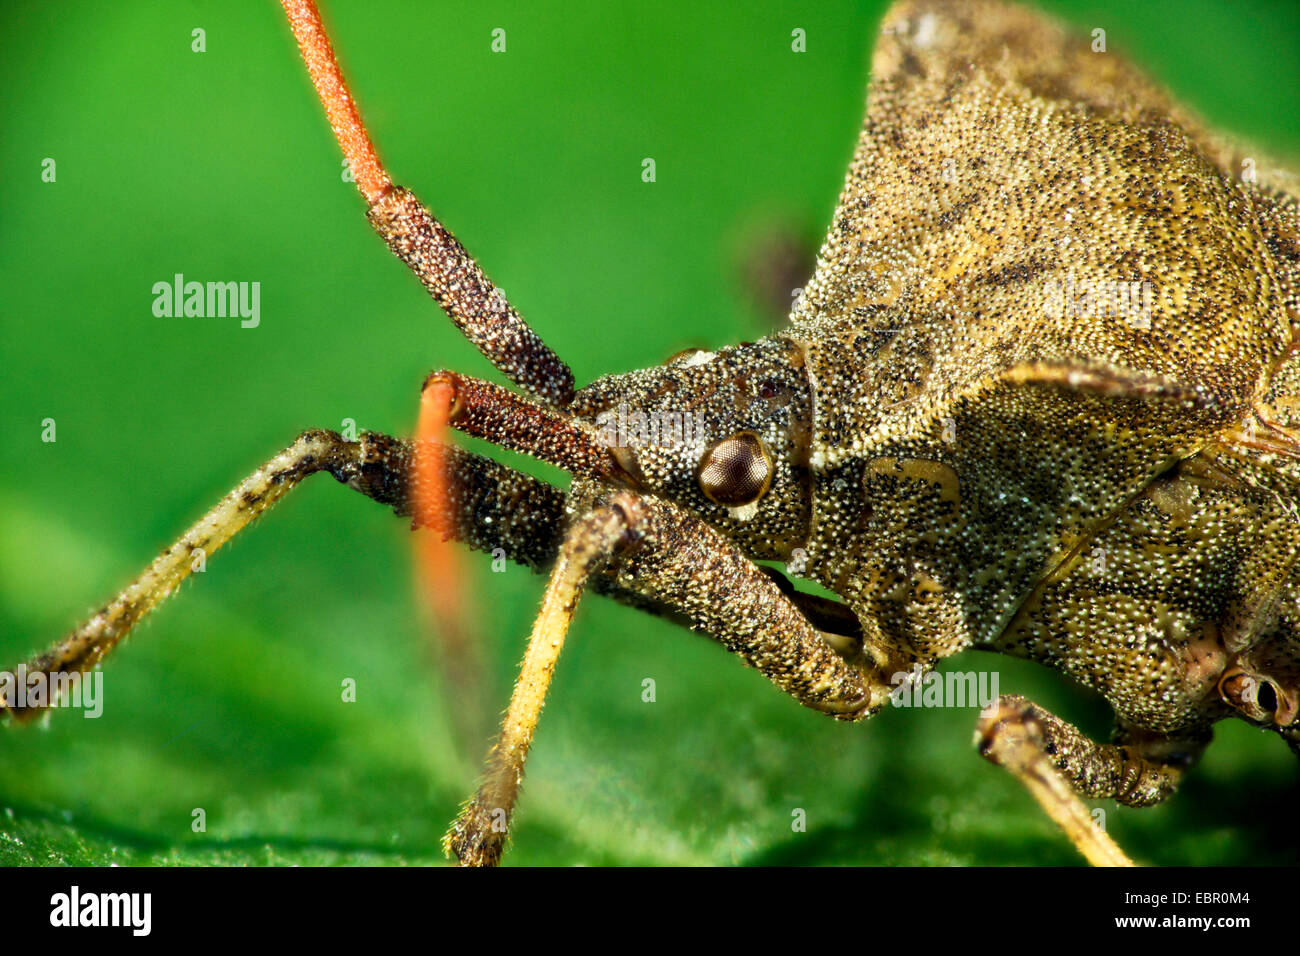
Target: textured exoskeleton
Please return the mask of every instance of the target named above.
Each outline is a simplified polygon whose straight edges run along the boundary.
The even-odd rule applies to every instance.
[[[191,553],[213,551],[307,475],[319,471],[477,549],[497,550],[552,577],[486,782],[449,833],[448,846],[466,863],[496,863],[549,677],[583,584],[711,635],[802,703],[850,721],[879,712],[904,675],[974,646],[1039,661],[1100,692],[1116,712],[1115,742],[1102,745],[1020,697],[1003,697],[983,713],[977,736],[982,753],[1016,774],[1094,863],[1128,862],[1079,802],[1078,794],[1142,806],[1164,799],[1208,743],[1213,723],[1231,715],[1277,732],[1300,754],[1300,439],[1300,210],[1296,178],[1263,157],[1219,140],[1123,60],[1032,11],[986,0],[906,0],[890,10],[876,44],[866,123],[815,272],[781,332],[724,350],[687,352],[656,368],[606,377],[575,391],[569,370],[518,317],[450,234],[378,164],[310,0],[283,0],[311,75],[369,206],[370,223],[488,358],[532,398],[448,372],[430,377],[452,427],[560,465],[575,476],[568,493],[470,453],[444,448],[450,497],[429,495],[430,478],[412,463],[431,445],[366,433],[357,441],[309,431],[230,494],[117,599],[29,668],[50,674],[91,668],[188,573]],[[825,586],[843,603],[799,593],[763,559]]]
[[[1300,753],[1300,644],[1296,581],[1300,541],[1300,446],[1296,442],[1300,378],[1294,338],[1300,315],[1300,224],[1293,176],[1269,164],[1243,181],[1244,152],[1214,138],[1135,70],[1033,12],[992,3],[911,2],[895,6],[883,25],[875,56],[866,124],[814,277],[796,305],[790,328],[764,342],[601,383],[581,394],[666,410],[688,395],[709,394],[710,434],[756,431],[775,460],[775,481],[747,515],[710,505],[691,484],[692,461],[651,451],[638,458],[643,485],[699,513],[755,558],[777,558],[841,596],[861,626],[861,665],[872,680],[976,646],[1044,662],[1105,695],[1117,716],[1117,747],[1099,747],[1035,707],[1013,699],[984,721],[983,744],[994,758],[1008,723],[1025,728],[1079,792],[1141,806],[1161,800],[1208,742],[1213,722],[1232,715],[1276,731]]]

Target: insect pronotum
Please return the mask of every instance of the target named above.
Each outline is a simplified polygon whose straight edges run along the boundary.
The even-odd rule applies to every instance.
[[[1061,381],[1053,380],[1058,374],[1055,368],[1030,363],[1009,369],[1011,380],[1020,384],[1046,381],[1050,384],[1066,386],[1066,388],[1081,388],[1090,394],[1098,394],[1103,395],[1118,392],[1127,389],[1135,393],[1152,393],[1160,397],[1166,393],[1178,401],[1185,401],[1195,405],[1193,398],[1175,389],[1166,389],[1165,382],[1153,377],[1136,377],[1126,381],[1119,378],[1098,376],[1094,369],[1075,370],[1068,376],[1061,372]],[[597,450],[587,449],[579,442],[570,441],[559,450],[551,449],[551,460],[559,459],[561,464],[568,464],[576,470],[622,488],[635,490],[650,480],[638,473],[638,468],[645,468],[645,464],[636,462],[629,463],[627,458],[614,455],[611,465],[601,459]],[[614,498],[609,502],[607,507],[596,507],[590,519],[584,519],[589,525],[589,534],[584,541],[593,541],[607,549],[611,547],[620,535],[620,528],[636,527],[638,512],[641,506],[635,496]],[[502,355],[502,363],[513,369],[524,384],[550,401],[562,403],[567,396],[563,379],[556,370],[554,363],[544,357],[536,362],[525,363],[524,371],[519,373],[519,365],[515,361],[522,353],[536,358],[539,353],[536,348],[522,351],[518,350],[503,350]],[[903,31],[898,28],[900,13],[892,20],[894,33],[900,43],[906,41],[923,50],[932,47],[932,40],[943,38],[944,28],[944,20],[926,20],[927,13],[921,10],[905,18],[909,24]],[[382,204],[385,197],[387,187],[380,174],[355,160],[351,170],[359,181],[363,193],[369,193],[369,198],[378,200]],[[748,506],[746,493],[734,498],[728,498],[728,494],[735,493],[737,489],[721,479],[705,479],[706,483],[713,480],[716,494],[710,494],[710,498],[716,502],[729,503],[743,509]],[[735,462],[738,457],[752,464],[761,460],[766,449],[761,445],[747,445],[742,441],[732,450],[728,450],[728,462]],[[457,377],[454,383],[458,388],[459,397],[476,394],[487,395],[482,403],[473,403],[470,418],[473,419],[473,410],[489,406],[497,407],[499,393],[474,392],[474,387],[466,380]],[[1107,857],[1108,853],[1115,853],[1113,846],[1094,833],[1090,838],[1085,834],[1078,839],[1091,849],[1093,857],[1102,860],[1118,860],[1115,856]],[[897,466],[892,466],[898,475],[894,475],[885,468],[880,469],[881,481],[898,481],[898,476],[905,480],[909,480],[919,472],[917,466],[906,465],[907,460],[918,460],[896,457]],[[500,438],[500,418],[490,418],[470,421],[460,419],[461,427],[489,431]],[[268,489],[247,488],[244,502],[249,507],[258,505]],[[440,215],[444,215],[439,196],[426,190],[421,190],[422,195],[437,209]],[[817,696],[823,692],[813,685],[806,685],[802,692],[811,699],[826,702],[826,698]],[[315,441],[324,442],[316,454],[330,454],[331,439],[327,438],[309,438],[308,442]],[[285,671],[273,676],[277,686],[292,680],[291,672]],[[360,480],[347,474],[347,462],[342,462],[337,465],[339,471],[343,472],[343,477],[351,477],[355,484]],[[781,667],[770,667],[771,672],[775,672],[777,681],[794,679],[788,676],[781,676]],[[500,847],[490,847],[481,856],[490,861]],[[68,425],[65,424],[58,441],[68,442]],[[493,263],[484,256],[490,273],[499,274]],[[554,606],[557,614],[563,611],[565,602],[561,600]],[[524,437],[519,440],[525,444],[533,440],[527,436],[531,433],[525,430]],[[943,473],[931,470],[929,475],[940,475],[939,485],[943,485]],[[1087,830],[1088,824],[1085,822],[1075,827],[1076,831]],[[914,396],[905,394],[897,400],[904,403]],[[775,394],[780,392],[781,382],[777,380],[774,385]],[[691,362],[685,368],[699,367],[703,362]],[[719,464],[724,476],[732,474],[726,468]],[[250,329],[261,325],[250,318]],[[304,9],[298,9],[299,19],[307,15]],[[292,226],[300,231],[299,219],[295,219]],[[190,570],[203,570],[190,561]],[[391,238],[395,230],[389,226],[386,233]],[[851,710],[858,705],[851,702],[844,708]],[[762,496],[767,493],[766,484],[758,495]],[[1069,819],[1063,819],[1067,826],[1074,826]],[[478,849],[471,848],[468,854],[472,856]],[[367,248],[363,243],[359,243],[359,251]],[[499,310],[493,310],[493,315],[503,315]],[[902,666],[907,662],[897,661],[894,665]],[[373,497],[386,497],[381,491]],[[817,653],[815,648],[809,648],[809,654]],[[365,100],[364,93],[360,98],[364,108]],[[701,470],[701,477],[706,476],[707,470]],[[354,150],[354,160],[361,155]],[[347,48],[347,39],[343,38],[344,48]],[[274,216],[271,221],[279,221],[279,216]],[[724,438],[723,433],[711,438]],[[299,4],[290,4],[290,7],[299,8]],[[368,492],[377,492],[371,485]],[[745,441],[762,441],[762,436],[757,439]],[[1061,800],[1057,803],[1065,806],[1065,801]],[[374,624],[373,619],[369,619],[367,624]],[[563,354],[564,350],[558,347],[557,351]],[[1281,691],[1286,692],[1287,687],[1280,687]],[[641,179],[648,187],[652,184]],[[195,53],[208,52],[195,49]],[[384,155],[390,155],[391,151],[386,150]],[[742,519],[732,515],[738,520],[749,520],[749,518]],[[941,589],[942,581],[935,586]],[[309,51],[314,48],[308,42]],[[49,442],[49,444],[57,446],[57,442]],[[833,710],[839,705],[827,707]],[[185,728],[181,727],[178,731],[185,732]],[[348,140],[348,135],[344,134],[344,140]],[[781,476],[777,474],[777,485]],[[284,561],[282,567],[291,562]],[[357,256],[366,254],[358,251]],[[939,168],[939,173],[943,173],[943,168]],[[328,90],[325,99],[329,99]],[[51,418],[57,421],[57,415]],[[727,493],[723,493],[723,488],[727,489]],[[580,548],[575,554],[581,554]],[[204,331],[211,334],[211,329]],[[553,338],[548,333],[546,338]],[[753,451],[757,446],[760,451]],[[399,202],[393,198],[392,203]],[[277,437],[269,441],[277,441]],[[373,247],[368,250],[373,253]],[[890,329],[887,334],[893,334]],[[794,810],[802,809],[797,806]],[[1253,437],[1246,440],[1253,441]],[[773,480],[768,476],[768,481]]]

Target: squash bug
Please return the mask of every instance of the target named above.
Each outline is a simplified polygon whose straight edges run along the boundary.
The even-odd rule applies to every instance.
[[[568,490],[468,451],[443,446],[431,466],[418,464],[431,445],[369,431],[310,430],[252,474],[121,594],[48,652],[12,673],[47,679],[88,671],[209,555],[309,475],[322,471],[437,533],[550,574],[523,668],[484,782],[449,832],[446,847],[466,864],[497,863],[505,843],[526,756],[569,621],[584,588],[707,633],[803,705],[849,722],[876,715],[953,654],[976,647],[1044,663],[1101,694],[1117,713],[1116,739],[1103,745],[1019,695],[989,699],[976,732],[980,753],[1014,773],[1092,863],[1129,862],[1078,796],[1143,807],[1168,797],[1207,744],[1211,725],[1230,715],[1276,732],[1297,749],[1296,458],[1293,326],[1300,314],[1295,179],[1280,165],[1220,139],[1114,54],[1032,12],[991,2],[897,4],[885,18],[874,54],[867,118],[831,228],[785,328],[749,344],[686,351],[658,367],[604,377],[580,388],[560,356],[524,321],[440,221],[378,162],[312,3],[285,1],[295,36],[375,230],[515,390],[449,371],[427,377],[425,394],[455,430],[556,466],[573,478]],[[181,274],[158,284],[155,316],[180,315],[194,297]],[[243,326],[260,325],[256,294],[235,288]],[[6,697],[6,711],[21,719],[45,708]],[[816,582],[835,599],[795,589],[792,576]]]

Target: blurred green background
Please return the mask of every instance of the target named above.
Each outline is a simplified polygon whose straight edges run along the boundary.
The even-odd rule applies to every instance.
[[[0,665],[9,666],[51,642],[120,587],[231,486],[309,425],[410,433],[422,375],[435,366],[493,375],[369,229],[275,3],[13,3],[0,12],[0,247],[4,373],[0,381]],[[324,13],[383,158],[460,237],[583,383],[602,373],[654,364],[687,344],[715,346],[763,334],[765,319],[736,275],[747,248],[773,223],[817,235],[829,220],[861,117],[870,44],[884,4],[603,4],[338,2]],[[463,754],[453,743],[454,699],[431,666],[412,579],[410,538],[402,522],[322,476],[309,482],[155,614],[106,666],[103,718],[57,712],[48,727],[0,731],[0,863],[428,863],[441,861],[439,835],[473,785],[486,739]],[[890,711],[865,725],[844,726],[799,708],[710,642],[596,598],[580,610],[531,759],[509,863],[672,864],[1076,864],[1077,856],[1016,783],[973,753],[974,710]],[[1300,13],[1292,2],[1054,2],[1043,4],[1130,51],[1212,121],[1286,155],[1300,156]],[[1232,723],[1178,797],[1153,811],[1107,808],[1110,831],[1140,859],[1165,864],[1296,862],[1296,763],[1279,741]],[[543,582],[517,567],[496,575],[475,555],[468,559],[491,688],[488,719],[504,704]],[[193,279],[261,282],[261,327],[245,331],[235,319],[155,319],[150,286],[179,272]],[[1104,736],[1107,708],[1034,665],[969,653],[948,667],[1000,670],[1002,691],[1019,691]],[[807,53],[790,53],[791,28],[807,30]],[[494,27],[507,30],[507,53],[489,52]],[[57,420],[57,443],[40,442],[42,419]],[[358,681],[357,703],[339,701],[345,677]],[[657,160],[657,183],[640,181],[645,156]],[[643,678],[657,680],[657,703],[641,702]],[[43,158],[57,161],[57,182],[40,182]],[[206,30],[206,53],[190,52],[193,28]],[[793,809],[807,811],[807,833],[791,832]],[[206,810],[207,832],[191,832],[192,809]]]

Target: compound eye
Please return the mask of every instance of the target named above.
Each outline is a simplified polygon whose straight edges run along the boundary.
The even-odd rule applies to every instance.
[[[773,474],[773,461],[758,435],[748,430],[723,439],[708,449],[701,459],[698,474],[698,481],[702,492],[709,500],[726,507],[741,507],[755,502],[761,498],[769,488]]]

